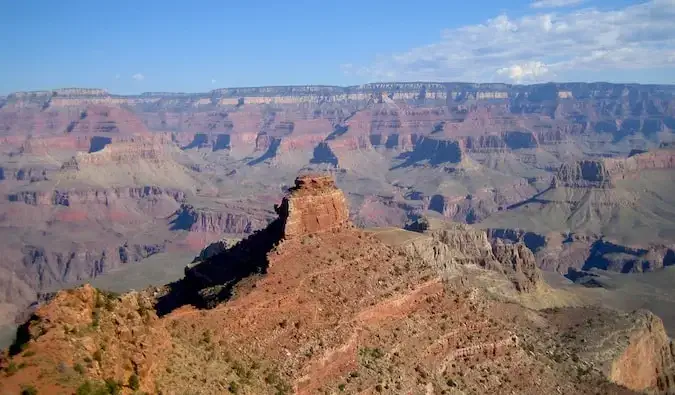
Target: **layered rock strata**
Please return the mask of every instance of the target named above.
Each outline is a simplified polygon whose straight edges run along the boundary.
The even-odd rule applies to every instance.
[[[290,238],[300,237],[312,233],[318,233],[336,230],[350,226],[349,211],[345,197],[341,190],[336,187],[332,177],[325,175],[306,175],[297,178],[294,186],[289,190],[289,194],[284,198],[280,206],[275,208],[283,224],[283,238]]]
[[[675,168],[675,149],[662,148],[632,155],[626,158],[610,158],[598,160],[583,160],[572,163],[564,163],[551,183],[555,187],[561,186],[583,188],[589,187],[602,188],[612,187],[617,180],[637,178],[642,170],[666,170]]]

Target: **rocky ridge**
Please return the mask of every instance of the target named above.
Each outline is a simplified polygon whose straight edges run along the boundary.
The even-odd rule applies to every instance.
[[[592,187],[601,188],[612,187],[617,180],[629,179],[639,177],[640,172],[646,170],[666,170],[675,168],[675,150],[667,147],[644,152],[637,153],[625,158],[610,158],[598,160],[583,160],[572,163],[566,163],[562,165],[552,182],[553,187],[566,187],[581,188]]]
[[[191,389],[201,393],[228,392],[305,394],[328,391],[491,393],[497,391],[533,394],[542,392],[629,394],[641,391],[668,393],[674,373],[672,345],[654,316],[575,308],[535,311],[487,297],[488,292],[500,292],[488,278],[501,278],[515,293],[530,294],[542,286],[531,253],[523,246],[489,245],[485,233],[467,227],[420,221],[412,227],[418,232],[389,228],[364,231],[352,228],[340,213],[343,207],[331,178],[307,176],[298,179],[276,221],[231,247],[186,267],[186,278],[163,289],[154,288],[117,296],[87,286],[57,293],[52,300],[39,307],[18,332],[18,339],[0,363],[4,373],[0,381],[5,390],[17,390],[28,380],[42,392],[59,393],[105,385],[129,393],[138,390],[154,393],[173,393]],[[310,198],[336,210],[326,217],[302,202]],[[616,337],[623,340],[619,344],[594,342]],[[593,320],[599,320],[604,335],[599,336]],[[649,363],[636,367],[637,355]],[[204,311],[189,304],[212,308]],[[589,341],[574,342],[578,335]]]

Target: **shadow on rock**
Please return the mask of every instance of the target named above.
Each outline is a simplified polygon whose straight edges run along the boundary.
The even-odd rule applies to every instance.
[[[278,218],[266,228],[256,232],[230,248],[206,260],[190,264],[185,268],[185,278],[168,285],[168,292],[158,298],[156,309],[158,315],[163,316],[184,305],[192,305],[198,308],[210,309],[216,306],[221,302],[228,300],[233,296],[234,287],[242,280],[257,275],[265,274],[269,265],[267,255],[277,244],[282,239],[283,222]]]

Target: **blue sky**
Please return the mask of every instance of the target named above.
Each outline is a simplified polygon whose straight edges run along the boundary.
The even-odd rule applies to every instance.
[[[147,91],[207,91],[218,87],[299,84],[322,84],[345,85],[391,80],[425,80],[499,82],[579,81],[600,80],[675,84],[675,6],[675,0],[628,1],[624,0],[558,0],[462,1],[444,0],[416,1],[352,0],[330,1],[169,1],[165,0],[107,1],[0,0],[0,95],[15,91],[77,86],[105,88],[116,93],[137,93]]]

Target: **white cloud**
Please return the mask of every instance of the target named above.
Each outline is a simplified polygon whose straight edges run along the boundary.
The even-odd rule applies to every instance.
[[[584,0],[536,0],[531,3],[529,7],[536,8],[553,8],[566,7],[578,5],[586,1]]]
[[[502,75],[507,75],[512,81],[519,82],[530,80],[536,80],[540,77],[546,76],[549,72],[547,66],[541,62],[537,61],[532,61],[530,62],[526,62],[522,64],[515,64],[508,67],[501,68],[497,70],[497,74]]]
[[[211,84],[213,85],[218,81],[216,79],[211,79]]]
[[[593,72],[619,70],[644,70],[652,68],[672,68],[675,73],[675,23],[675,0],[652,0],[612,10],[592,8],[544,14],[536,13],[512,19],[502,14],[477,25],[468,25],[443,31],[438,42],[410,49],[406,52],[377,57],[371,63],[363,65],[347,64],[341,66],[342,71],[349,75],[358,75],[369,80],[416,80],[533,82],[570,77],[575,80],[582,71]]]
[[[120,79],[120,77],[121,77],[119,73],[115,75],[115,79]]]
[[[145,76],[141,73],[137,73],[133,75],[132,78],[137,81],[141,81],[145,79]]]

